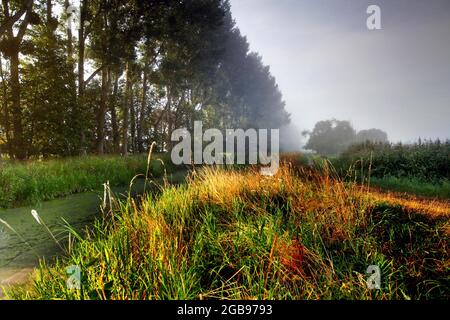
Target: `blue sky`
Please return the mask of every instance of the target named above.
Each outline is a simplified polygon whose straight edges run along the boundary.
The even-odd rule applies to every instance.
[[[357,129],[379,128],[386,131],[392,141],[412,141],[418,138],[450,138],[450,1],[446,0],[371,0],[231,0],[233,15],[242,33],[247,36],[252,50],[259,52],[277,80],[294,123],[300,130],[311,129],[317,121],[332,118],[350,120]],[[367,8],[371,3],[380,6],[382,30],[369,31],[366,26]]]

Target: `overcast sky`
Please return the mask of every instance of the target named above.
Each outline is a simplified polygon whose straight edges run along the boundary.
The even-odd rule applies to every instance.
[[[231,0],[233,15],[242,34],[246,35],[252,50],[259,52],[277,80],[294,123],[302,130],[311,129],[317,121],[332,118],[351,121],[356,129],[380,128],[387,132],[391,141],[412,141],[418,138],[450,138],[450,0]],[[368,30],[366,24],[367,16],[366,9],[371,3],[381,7],[381,30]]]

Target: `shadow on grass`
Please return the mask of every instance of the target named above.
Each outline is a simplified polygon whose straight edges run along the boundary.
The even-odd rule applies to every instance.
[[[382,252],[387,258],[394,260],[395,278],[406,285],[407,291],[413,298],[421,298],[450,297],[450,274],[448,269],[449,253],[449,237],[444,228],[449,218],[434,218],[418,213],[408,212],[401,207],[382,204],[375,207],[371,216],[372,227],[369,233],[374,236]]]

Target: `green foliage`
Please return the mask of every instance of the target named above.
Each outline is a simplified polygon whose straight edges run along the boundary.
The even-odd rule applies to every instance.
[[[390,206],[386,204],[378,204],[374,209],[369,227],[377,243],[383,243],[382,252],[388,259],[392,259],[396,274],[393,280],[404,284],[402,291],[403,296],[410,299],[448,297],[450,293],[448,285],[449,277],[447,264],[449,238],[444,229],[449,220],[444,218],[432,218],[422,214],[409,212],[400,207]]]
[[[382,178],[388,177],[405,178],[414,178],[428,182],[433,182],[450,179],[450,141],[442,142],[438,141],[429,141],[409,145],[397,144],[367,143],[356,145],[351,147],[339,157],[333,160],[334,166],[344,174],[351,168],[358,176],[358,180],[368,177],[369,173],[371,177]]]
[[[80,115],[75,112],[76,106],[76,89],[73,75],[64,52],[64,42],[60,37],[48,32],[47,28],[39,26],[32,31],[32,41],[34,48],[33,54],[35,61],[24,64],[23,73],[23,92],[22,96],[24,109],[24,121],[28,124],[24,133],[27,137],[27,153],[29,157],[42,155],[46,157],[54,155],[62,155],[67,156],[76,154],[79,147],[75,123]]]
[[[94,190],[102,190],[103,184],[109,181],[111,186],[126,186],[135,175],[146,173],[147,158],[144,154],[129,157],[111,156],[90,156],[42,161],[33,161],[26,163],[0,163],[0,207],[6,208],[21,205],[28,204],[60,197],[70,194]],[[164,174],[164,168],[170,173],[172,169],[169,159],[165,156],[160,157],[164,161],[165,167],[156,159],[151,162],[151,169],[150,173],[154,176],[160,176]]]
[[[357,133],[353,143],[355,144],[362,143],[370,142],[375,143],[388,143],[388,138],[387,133],[379,129],[376,129],[372,128],[374,129],[362,130],[361,130]]]

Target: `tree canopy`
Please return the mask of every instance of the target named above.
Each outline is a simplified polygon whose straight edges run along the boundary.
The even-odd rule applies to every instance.
[[[341,153],[350,147],[352,144],[368,142],[378,142],[383,143],[388,142],[388,137],[386,133],[379,129],[362,130],[357,133],[349,121],[343,121],[334,119],[317,122],[314,128],[311,132],[307,131],[303,132],[304,136],[310,136],[304,148],[313,150],[322,155],[335,155]]]
[[[87,153],[115,153],[144,152],[152,142],[156,140],[158,152],[171,149],[170,137],[173,130],[180,127],[192,128],[194,121],[203,120],[208,126],[218,128],[236,127],[245,128],[278,128],[289,123],[289,117],[275,79],[258,54],[249,50],[249,44],[236,26],[227,0],[77,0],[1,0],[0,16],[0,152],[14,159],[25,159],[31,157],[63,156]]]

